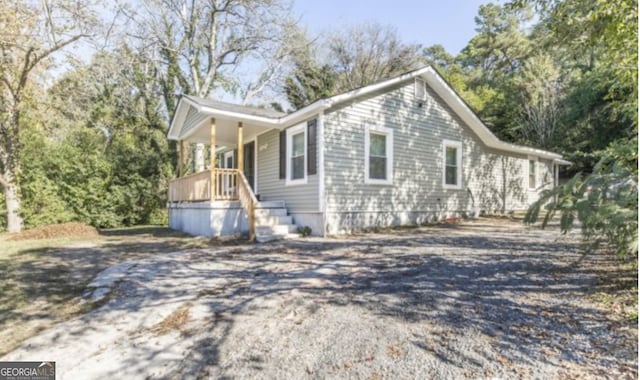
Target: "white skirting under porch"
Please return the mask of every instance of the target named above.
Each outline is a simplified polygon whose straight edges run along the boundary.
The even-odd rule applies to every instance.
[[[241,235],[248,235],[249,231],[249,223],[247,214],[239,201],[205,201],[201,202],[169,202],[168,209],[169,228],[184,232],[191,235],[210,237]]]

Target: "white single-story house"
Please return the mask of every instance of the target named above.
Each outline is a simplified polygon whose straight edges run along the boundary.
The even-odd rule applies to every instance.
[[[558,183],[558,166],[568,164],[559,154],[505,142],[498,139],[432,67],[425,67],[397,77],[318,101],[289,114],[187,96],[181,96],[167,138],[179,141],[181,168],[184,161],[184,143],[202,143],[210,146],[209,167],[205,170],[185,177],[180,167],[178,178],[169,183],[169,227],[192,234],[210,236],[243,233],[265,240],[295,232],[298,227],[309,226],[313,235],[335,234],[371,227],[421,223],[454,216],[476,215],[480,212],[506,212],[525,209],[539,197],[541,191]]]

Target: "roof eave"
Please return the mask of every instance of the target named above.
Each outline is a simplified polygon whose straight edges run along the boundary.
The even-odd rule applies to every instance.
[[[179,99],[172,118],[167,136],[168,140],[179,140],[180,133],[182,129],[184,122],[182,119],[186,118],[186,112],[183,112],[185,105],[192,106],[198,109],[198,104],[194,102],[185,95],[181,95]],[[177,121],[180,120],[180,122]]]
[[[560,159],[563,157],[556,153],[534,148],[521,146],[505,142],[496,137],[469,106],[446,81],[439,73],[432,69],[424,73],[423,77],[427,82],[443,99],[453,110],[459,117],[461,117],[486,145],[494,149],[516,153],[530,155],[534,155],[541,158],[550,159]]]
[[[254,123],[279,129],[283,129],[297,122],[302,121],[311,115],[316,114],[331,106],[331,102],[326,99],[320,100],[283,117],[274,118],[254,115],[246,113],[229,111],[217,109],[209,106],[199,104],[188,97],[184,95],[181,99],[174,115],[167,137],[171,140],[178,140],[185,136],[180,135],[181,129],[180,125],[184,122],[184,117],[178,116],[178,112],[183,112],[183,107],[188,106],[194,107],[199,113],[203,113],[212,117],[221,117],[230,118],[249,123]]]
[[[488,128],[438,72],[430,66],[428,66],[385,81],[367,86],[328,98],[319,100],[290,114],[279,117],[271,117],[259,116],[241,112],[225,111],[201,104],[186,96],[181,97],[179,108],[184,102],[194,107],[200,112],[205,112],[213,117],[220,116],[235,118],[241,121],[253,122],[279,129],[283,129],[312,115],[337,105],[351,100],[357,97],[361,97],[416,77],[422,77],[487,146],[499,150],[528,155],[534,155],[541,158],[550,159],[567,166],[571,163],[562,159],[561,155],[539,149],[521,146],[505,142],[499,139]],[[175,117],[169,132],[169,139],[179,139],[180,131],[174,131]]]
[[[553,162],[559,165],[565,166],[569,166],[573,165],[573,162],[569,161],[559,158],[555,159],[554,158]]]

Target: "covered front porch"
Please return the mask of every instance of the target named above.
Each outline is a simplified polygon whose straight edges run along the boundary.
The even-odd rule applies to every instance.
[[[239,228],[219,228],[219,234],[228,234],[228,232],[243,232],[242,226],[247,225],[250,238],[255,238],[255,221],[254,212],[257,200],[253,190],[255,186],[255,143],[245,144],[245,135],[253,139],[262,129],[255,127],[245,127],[242,121],[233,122],[232,120],[218,119],[211,117],[190,129],[190,133],[185,133],[178,138],[178,177],[169,183],[168,202],[176,209],[203,209],[203,205],[196,207],[192,205],[175,205],[175,203],[214,202],[223,200],[223,203],[207,205],[213,209],[226,210],[234,210],[233,213],[238,214],[240,211],[236,201],[240,203],[241,208],[247,215],[247,223],[232,223]],[[186,163],[187,159],[186,144],[196,145],[202,155],[194,159],[194,170],[203,169],[186,175]],[[232,160],[220,160],[218,152],[230,151],[234,153]],[[197,161],[203,158],[206,144],[208,147],[208,165],[200,165]],[[228,226],[228,220],[221,223]],[[236,220],[241,216],[237,215],[233,219]],[[214,231],[210,235],[219,235]],[[249,183],[248,177],[252,179]],[[226,167],[217,167],[221,165]]]
[[[275,216],[286,218],[286,210],[283,202],[259,202],[256,193],[257,185],[257,162],[258,158],[257,135],[276,128],[276,119],[284,114],[273,111],[258,109],[191,97],[183,96],[176,111],[168,137],[177,141],[178,157],[177,177],[169,182],[168,196],[169,222],[171,228],[192,234],[212,237],[226,235],[248,234],[253,240],[260,231],[265,232],[264,221],[273,221]],[[188,165],[190,155],[193,159],[192,164]],[[256,222],[256,208],[259,218]],[[283,219],[274,219],[278,222]]]
[[[171,181],[169,185],[169,202],[189,202],[242,200],[243,196],[255,197],[254,190],[256,186],[255,175],[255,138],[261,130],[257,128],[244,127],[243,122],[239,121],[234,125],[228,121],[222,121],[212,117],[200,126],[193,128],[193,133],[178,138],[178,163],[177,178]],[[196,150],[192,172],[187,175],[187,145],[195,146]],[[233,153],[228,161],[224,153]],[[246,135],[252,140],[245,143]],[[208,151],[208,157],[204,157],[204,151]],[[199,149],[201,157],[197,157]],[[207,161],[199,164],[199,160]]]

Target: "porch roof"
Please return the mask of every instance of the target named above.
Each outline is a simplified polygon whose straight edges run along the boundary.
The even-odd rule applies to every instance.
[[[260,117],[273,118],[278,118],[286,115],[286,113],[268,109],[250,106],[241,105],[202,98],[186,95],[182,96],[201,107],[206,107],[217,110],[233,113],[242,114]]]

